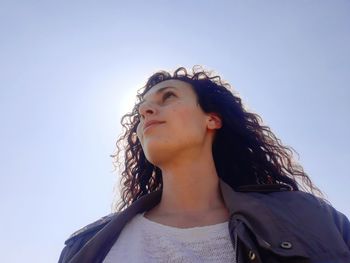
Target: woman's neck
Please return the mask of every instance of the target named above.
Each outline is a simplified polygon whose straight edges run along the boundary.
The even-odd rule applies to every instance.
[[[212,156],[209,157],[195,160],[192,159],[186,162],[176,163],[172,162],[172,164],[167,166],[162,167],[163,191],[161,200],[158,206],[158,211],[164,214],[178,214],[189,215],[205,213],[217,209],[221,209],[225,206],[224,204],[219,185],[219,178],[217,174]]]

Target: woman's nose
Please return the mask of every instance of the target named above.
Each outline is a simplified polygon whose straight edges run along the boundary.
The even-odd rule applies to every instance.
[[[153,104],[152,104],[148,102],[143,102],[139,107],[139,113],[143,119],[147,115],[151,115],[155,113],[156,111],[156,110]]]

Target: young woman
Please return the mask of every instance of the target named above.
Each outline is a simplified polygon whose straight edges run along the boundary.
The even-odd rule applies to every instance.
[[[189,73],[183,68],[179,68],[172,74],[162,71],[151,76],[139,94],[133,111],[123,117],[122,122],[125,132],[118,140],[118,153],[114,157],[124,156],[122,178],[121,201],[116,212],[97,221],[74,233],[65,243],[59,262],[252,262],[334,262],[350,262],[350,224],[347,218],[318,196],[323,196],[303,170],[292,158],[292,151],[281,143],[267,126],[262,125],[260,116],[246,110],[241,101],[220,78],[202,70]]]

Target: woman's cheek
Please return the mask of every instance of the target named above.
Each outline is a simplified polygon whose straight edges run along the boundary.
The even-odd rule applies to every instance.
[[[136,134],[140,142],[142,141],[142,136],[141,127],[140,123],[137,127],[136,132]]]

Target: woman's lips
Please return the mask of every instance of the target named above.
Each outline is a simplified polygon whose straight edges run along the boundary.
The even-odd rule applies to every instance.
[[[157,121],[148,121],[150,122],[146,122],[143,128],[144,133],[147,129],[156,125],[164,123],[165,122]]]

